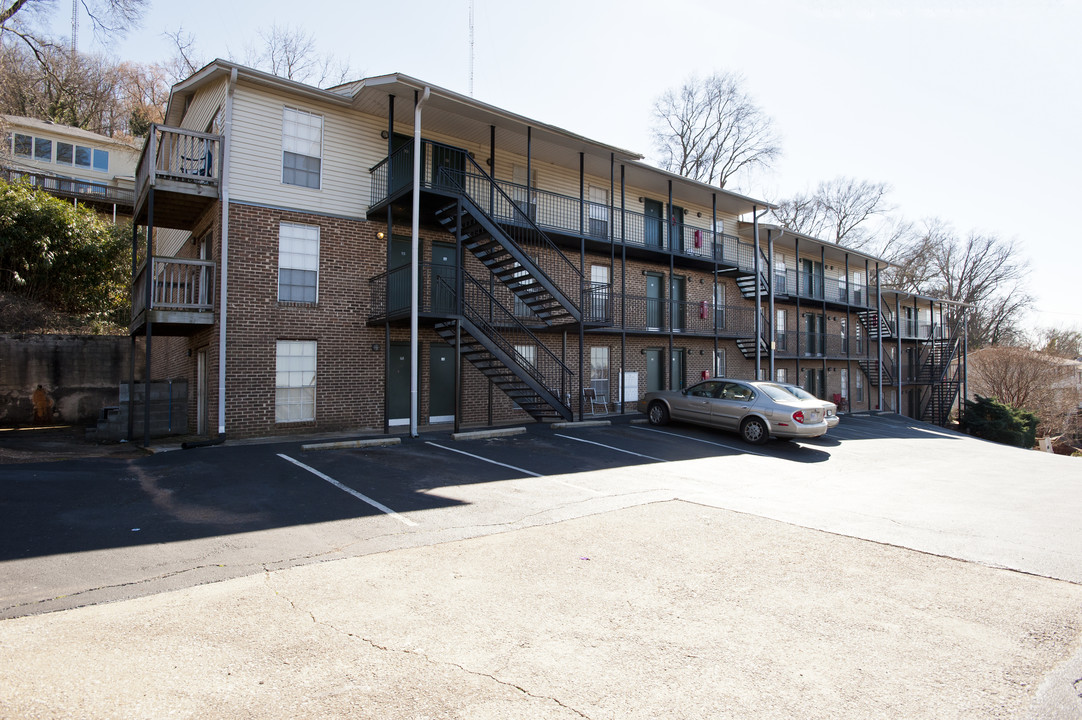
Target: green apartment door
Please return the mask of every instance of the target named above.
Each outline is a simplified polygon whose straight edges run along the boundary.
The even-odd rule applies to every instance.
[[[390,250],[388,260],[387,291],[387,309],[388,313],[398,312],[409,309],[410,287],[411,282],[409,266],[412,253],[410,240],[398,237],[392,237],[390,244]]]
[[[453,313],[456,309],[455,297],[457,288],[456,258],[456,245],[450,244],[433,242],[432,247],[432,280],[431,284],[432,304],[433,311],[439,313]]]
[[[662,247],[663,235],[663,205],[661,202],[648,199],[644,199],[644,242],[647,247],[654,247],[658,248]]]
[[[646,277],[646,329],[660,330],[663,325],[663,279],[661,275],[649,274]]]
[[[429,422],[434,423],[454,422],[455,407],[454,348],[444,344],[434,344],[430,346],[429,391]]]
[[[646,371],[646,392],[653,392],[663,390],[663,382],[662,351],[658,348],[645,349]]]
[[[409,424],[410,408],[410,344],[394,342],[389,345],[389,360],[387,372],[388,410],[390,426]]]
[[[686,384],[686,353],[684,348],[674,348],[671,353],[670,364],[670,390],[681,390]]]
[[[680,332],[686,329],[685,305],[686,289],[686,278],[681,276],[672,276],[670,283],[671,287],[670,298],[670,326],[674,332]]]

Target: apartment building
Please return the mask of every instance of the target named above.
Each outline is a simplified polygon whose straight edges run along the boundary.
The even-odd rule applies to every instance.
[[[853,398],[852,409],[879,407],[882,388],[901,405],[880,355],[896,323],[877,282],[884,261],[757,223],[770,204],[671,174],[644,163],[642,157],[396,73],[321,90],[219,60],[174,87],[163,126],[154,127],[136,169],[135,221],[149,229],[132,238],[141,265],[133,281],[132,337],[143,335],[152,378],[187,378],[192,389],[190,429],[201,434],[260,435],[330,429],[392,429],[436,424],[483,425],[632,411],[648,390],[684,387],[710,375],[781,377],[808,385],[819,395]]]
[[[115,219],[131,216],[134,200],[134,174],[140,151],[140,146],[81,129],[32,118],[2,114],[0,118],[0,178],[8,181],[23,180],[53,195],[85,204]]]

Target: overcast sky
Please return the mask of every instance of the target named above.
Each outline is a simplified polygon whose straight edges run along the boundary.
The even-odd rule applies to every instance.
[[[474,0],[474,96],[482,101],[601,141],[651,156],[650,110],[656,95],[695,74],[726,70],[742,74],[756,102],[774,119],[785,153],[772,172],[743,179],[732,189],[773,201],[841,175],[890,184],[892,204],[908,219],[943,218],[963,234],[975,230],[1018,239],[1033,267],[1030,288],[1038,302],[1030,323],[1082,329],[1082,245],[1067,219],[1082,202],[1082,0],[693,0],[604,0]],[[314,35],[321,49],[349,61],[356,77],[402,72],[464,94],[469,94],[469,0],[403,0],[391,3],[296,0],[153,0],[141,28],[106,50],[118,58],[148,62],[166,60],[173,50],[162,34],[182,27],[194,36],[203,59],[242,55],[272,23],[299,25]],[[79,49],[101,52],[83,19]],[[65,0],[57,4],[58,32],[70,32]]]

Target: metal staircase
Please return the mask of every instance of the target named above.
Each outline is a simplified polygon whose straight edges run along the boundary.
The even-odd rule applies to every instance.
[[[955,361],[959,351],[960,338],[952,332],[952,339],[933,339],[930,343],[917,380],[930,385],[926,392],[922,393],[921,420],[942,425],[949,419],[949,414],[959,396],[961,367]]]
[[[743,274],[735,276],[735,282],[743,297],[747,299],[754,299],[756,296],[756,277],[754,272],[749,274]],[[758,280],[758,295],[761,297],[769,297],[769,288],[765,276],[760,272]]]
[[[857,362],[860,368],[869,380],[870,384],[875,385],[880,385],[879,376],[880,362],[875,356],[870,358],[859,358]],[[891,386],[896,384],[896,377],[894,364],[888,356],[884,355],[882,366],[882,386]]]
[[[756,345],[755,338],[751,337],[747,338],[739,338],[735,341],[738,348],[746,359],[754,359],[756,354]],[[760,351],[762,356],[767,356],[769,349],[768,345],[764,339],[760,337],[759,342]]]
[[[580,320],[579,307],[538,267],[536,262],[494,222],[470,203],[464,201],[461,213],[456,215],[457,202],[441,208],[436,213],[440,223],[452,233],[461,236],[464,249],[469,251],[535,316],[547,325]]]
[[[520,407],[538,421],[556,419],[573,420],[573,413],[569,399],[573,390],[573,373],[511,311],[506,308],[476,279],[463,271],[463,291],[460,305],[462,313],[435,325],[436,332]],[[455,322],[461,323],[461,346],[459,348]]]
[[[859,311],[857,315],[860,321],[865,328],[870,339],[881,338],[885,339],[894,337],[894,332],[893,327],[890,321],[883,312],[877,309]]]

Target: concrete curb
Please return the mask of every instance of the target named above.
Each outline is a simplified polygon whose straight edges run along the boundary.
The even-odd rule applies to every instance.
[[[599,427],[608,427],[612,425],[611,421],[607,420],[594,420],[592,421],[564,422],[555,422],[550,424],[550,428],[555,429],[569,429],[576,428]]]
[[[306,451],[319,450],[344,449],[351,449],[373,447],[381,447],[401,444],[401,438],[377,438],[321,443],[302,445],[302,450]]]
[[[485,430],[455,433],[451,435],[452,439],[457,441],[462,440],[471,440],[510,436],[524,434],[526,433],[526,427],[516,427],[514,428],[509,428]]]

